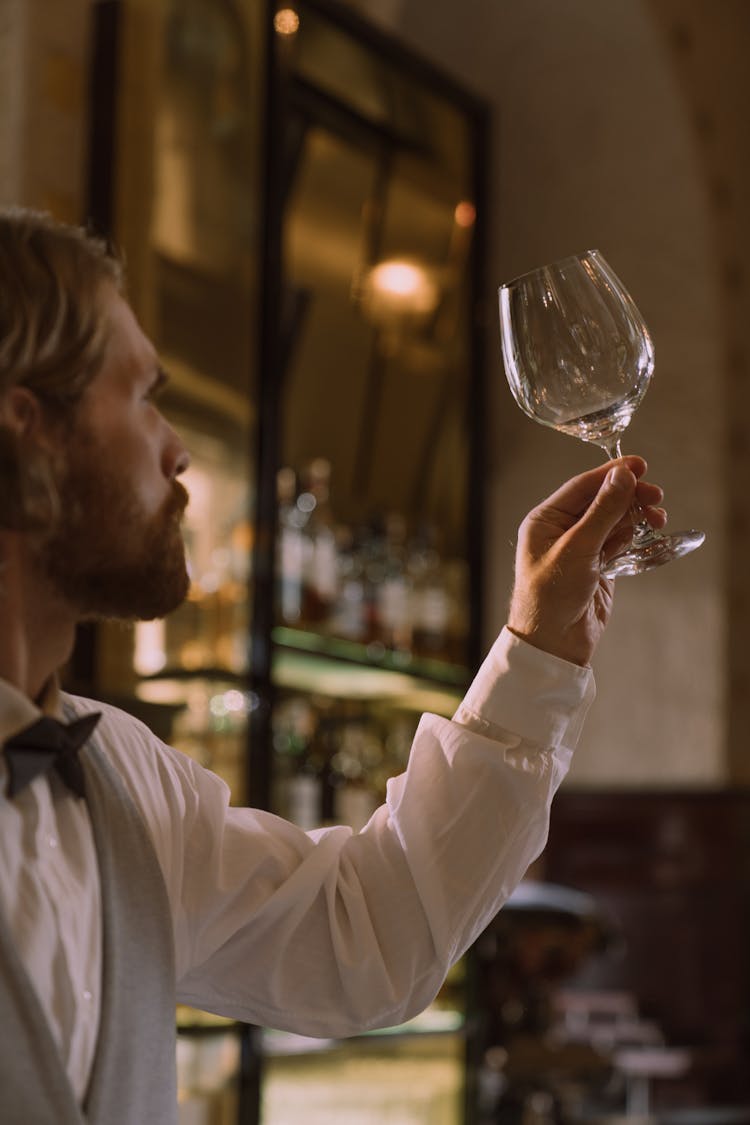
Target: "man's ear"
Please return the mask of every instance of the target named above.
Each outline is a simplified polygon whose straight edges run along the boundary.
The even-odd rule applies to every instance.
[[[21,439],[36,441],[44,445],[44,434],[45,430],[43,409],[39,399],[35,393],[25,386],[15,385],[10,388],[0,401],[0,421]]]
[[[54,459],[54,441],[40,399],[27,388],[17,386],[9,389],[0,400],[0,529],[27,532],[48,531],[59,516],[59,497],[53,469]]]
[[[61,513],[53,467],[55,459],[53,435],[44,414],[44,410],[36,395],[26,387],[11,387],[0,399],[0,529],[14,531],[47,531]]]
[[[15,385],[10,388],[3,397],[2,404],[2,415],[4,423],[20,435],[29,436],[32,429],[38,423],[40,408],[38,400],[34,394],[24,386]]]

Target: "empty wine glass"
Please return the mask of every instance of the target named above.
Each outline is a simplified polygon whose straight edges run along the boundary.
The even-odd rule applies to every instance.
[[[500,325],[504,365],[511,391],[522,410],[537,422],[601,447],[609,458],[621,457],[620,438],[648,387],[654,368],[654,347],[641,314],[626,289],[598,250],[589,250],[525,274],[499,287]],[[705,533],[695,530],[666,534],[651,529],[641,509],[633,507],[633,535],[631,544],[601,567],[605,577],[636,574],[685,555],[703,544]]]

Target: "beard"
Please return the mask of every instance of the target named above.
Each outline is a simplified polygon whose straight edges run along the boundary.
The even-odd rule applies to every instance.
[[[46,579],[63,599],[74,608],[80,620],[112,619],[127,620],[149,620],[163,617],[183,603],[190,585],[181,528],[182,517],[188,502],[188,492],[177,480],[172,483],[170,494],[158,513],[147,514],[127,480],[108,466],[107,451],[98,446],[93,436],[77,429],[57,476],[60,510],[60,521],[41,545],[38,560]]]

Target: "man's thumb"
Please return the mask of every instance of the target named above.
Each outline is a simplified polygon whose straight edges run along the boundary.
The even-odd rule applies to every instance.
[[[571,537],[580,546],[595,552],[600,551],[609,536],[634,502],[636,483],[636,478],[625,466],[618,465],[610,469],[592,503],[573,529]]]

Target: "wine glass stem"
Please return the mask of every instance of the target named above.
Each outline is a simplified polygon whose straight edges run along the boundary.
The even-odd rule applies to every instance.
[[[654,533],[644,514],[643,507],[635,503],[631,506],[630,511],[633,527],[633,541],[636,545],[641,542],[654,537]],[[618,459],[623,456],[619,436],[607,442],[602,442],[601,446],[609,459]]]

